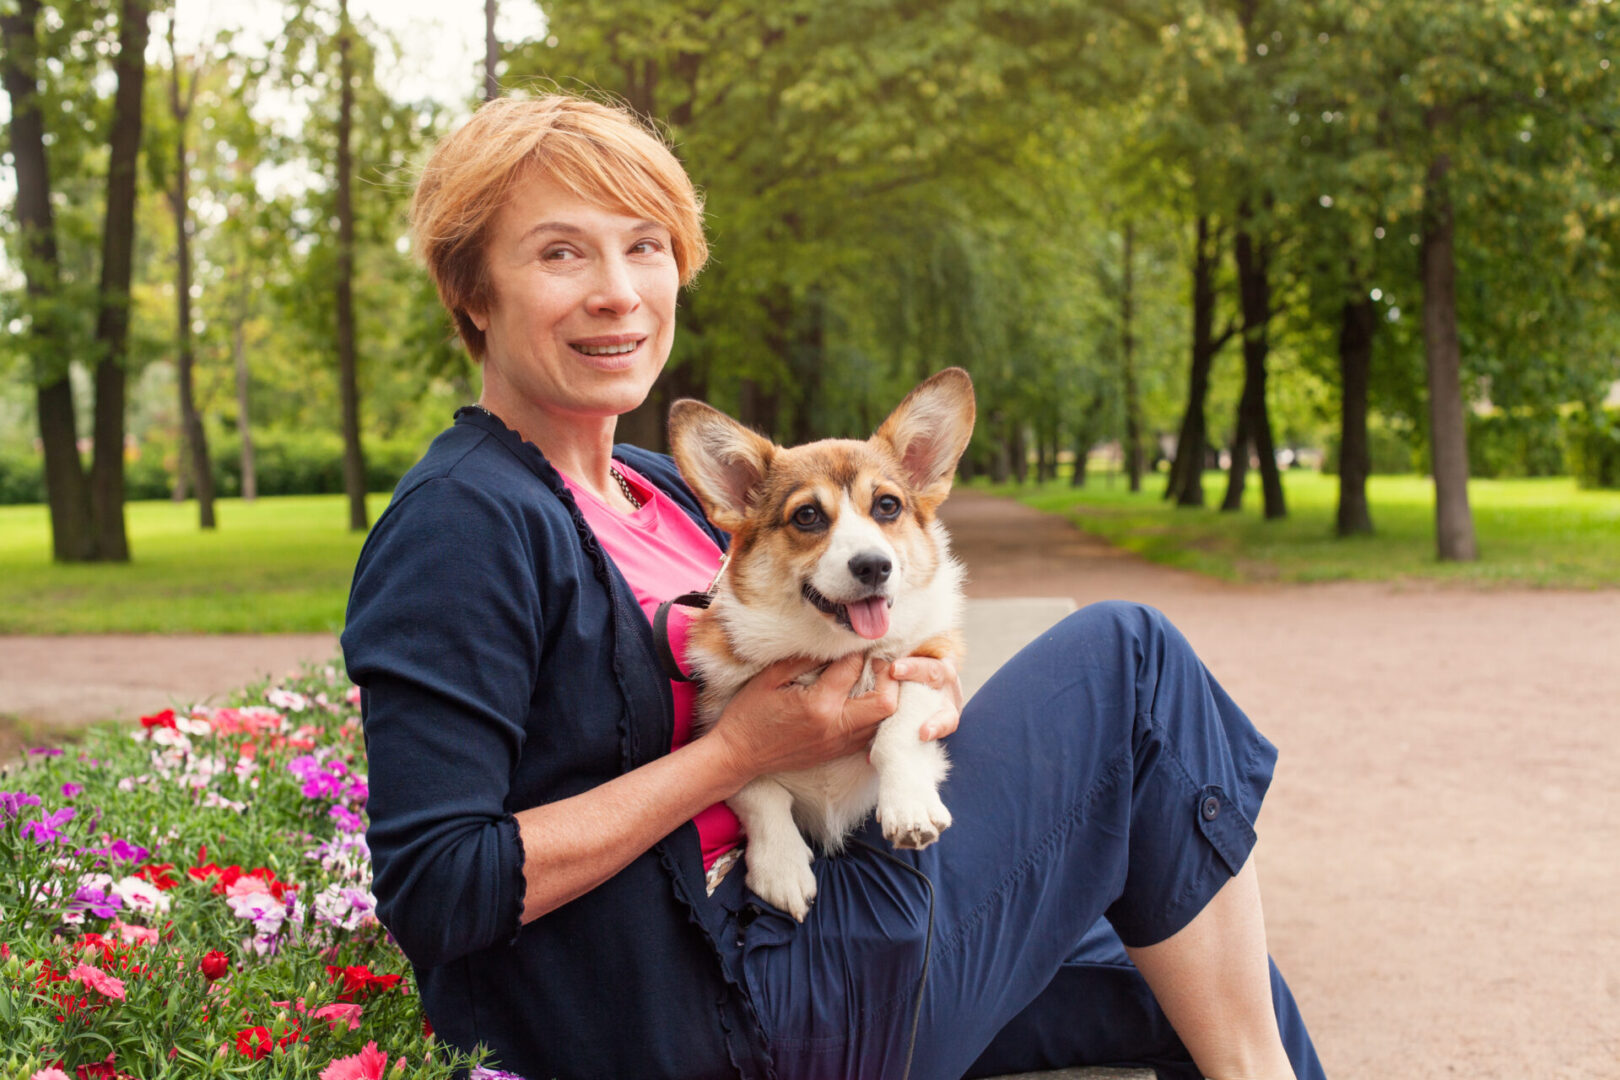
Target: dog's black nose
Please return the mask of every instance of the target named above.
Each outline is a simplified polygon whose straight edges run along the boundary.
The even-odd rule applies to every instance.
[[[886,556],[875,551],[856,555],[851,558],[848,565],[851,573],[855,578],[868,587],[874,587],[885,583],[892,572],[892,561]]]

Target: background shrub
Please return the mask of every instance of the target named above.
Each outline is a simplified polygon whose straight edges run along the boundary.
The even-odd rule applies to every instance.
[[[254,436],[258,493],[264,496],[343,493],[343,443],[338,435],[325,432],[293,432],[269,430]],[[130,501],[168,498],[173,492],[179,450],[173,443],[144,445],[140,454],[126,462],[126,496]],[[390,492],[426,448],[414,439],[367,440],[365,445],[367,492]],[[40,503],[45,499],[42,455],[28,451],[0,451],[0,504]],[[224,498],[241,495],[241,446],[237,439],[215,436],[209,442],[216,494]]]
[[[1566,440],[1563,423],[1556,411],[1512,412],[1494,410],[1485,414],[1470,413],[1468,419],[1468,451],[1470,476],[1480,478],[1513,478],[1563,475],[1566,467]]]
[[[1568,465],[1579,486],[1586,488],[1620,488],[1620,408],[1599,408],[1594,410],[1584,410],[1571,416],[1568,423]]]

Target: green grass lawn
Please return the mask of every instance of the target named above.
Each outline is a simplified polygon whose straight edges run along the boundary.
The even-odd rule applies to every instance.
[[[1435,555],[1432,481],[1418,476],[1377,476],[1369,480],[1368,493],[1376,535],[1342,540],[1334,536],[1338,478],[1301,470],[1284,473],[1288,518],[1270,522],[1261,519],[1258,477],[1251,473],[1242,514],[1175,508],[1162,499],[1166,475],[1145,477],[1143,493],[1131,495],[1123,478],[1097,474],[1085,489],[1071,489],[1065,480],[1039,486],[986,488],[1015,496],[1038,509],[1065,514],[1082,529],[1157,562],[1235,580],[1319,581],[1353,579],[1388,581],[1414,579],[1472,584],[1588,588],[1620,585],[1620,491],[1585,491],[1568,478],[1471,481],[1469,489],[1481,559],[1474,563],[1440,563]],[[1225,491],[1225,474],[1210,472],[1204,477],[1206,500],[1217,505]]]
[[[1342,541],[1333,537],[1337,479],[1301,471],[1285,474],[1290,517],[1267,523],[1258,516],[1259,484],[1252,484],[1243,514],[1179,510],[1162,502],[1163,475],[1149,476],[1144,493],[1132,496],[1122,479],[1097,474],[1088,488],[1075,491],[1064,480],[1039,487],[993,488],[1046,511],[1066,514],[1082,528],[1155,561],[1235,580],[1424,579],[1472,584],[1595,587],[1620,585],[1620,492],[1580,491],[1568,479],[1476,481],[1469,485],[1482,559],[1474,564],[1441,564],[1434,559],[1432,489],[1425,477],[1374,477],[1369,487],[1377,536]],[[195,504],[131,503],[127,520],[134,561],[128,565],[55,565],[50,561],[47,511],[43,506],[0,507],[0,633],[340,631],[349,580],[363,538],[346,530],[346,503],[340,495],[219,501],[219,530],[206,535],[197,529]],[[1216,501],[1224,489],[1224,477],[1208,474],[1205,491]],[[379,493],[369,500],[373,521],[389,498]]]
[[[129,564],[56,565],[51,561],[48,513],[44,506],[0,506],[0,633],[197,632],[261,632],[340,631],[349,582],[364,536],[347,531],[347,503],[343,496],[263,497],[252,503],[226,498],[216,503],[218,529],[208,534],[198,530],[196,505],[158,501],[129,503],[126,520],[133,561]],[[367,500],[373,522],[390,497],[382,493]]]

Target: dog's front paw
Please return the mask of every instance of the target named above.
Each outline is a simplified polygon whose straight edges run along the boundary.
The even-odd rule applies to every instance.
[[[891,798],[880,797],[877,815],[885,838],[895,848],[921,850],[939,839],[940,834],[952,824],[952,817],[935,791],[927,790],[907,797]]]
[[[746,885],[762,899],[803,923],[816,892],[816,881],[811,865],[812,857],[809,849],[801,844],[801,850],[773,850],[751,844],[745,854],[747,868]]]

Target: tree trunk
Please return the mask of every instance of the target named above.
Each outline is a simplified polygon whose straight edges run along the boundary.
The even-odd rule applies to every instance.
[[[1241,509],[1252,442],[1250,429],[1251,411],[1247,403],[1252,389],[1246,370],[1245,380],[1236,415],[1233,440],[1231,445],[1227,487],[1221,505],[1221,511],[1234,512]]]
[[[1468,469],[1466,419],[1460,380],[1460,357],[1455,290],[1454,217],[1448,182],[1449,155],[1437,152],[1427,171],[1420,252],[1423,287],[1423,327],[1429,397],[1431,456],[1436,495],[1436,534],[1438,558],[1449,561],[1471,561],[1479,558],[1468,497]],[[1438,105],[1429,109],[1425,119],[1431,137],[1450,120],[1446,110]]]
[[[776,389],[766,390],[759,381],[751,378],[742,378],[739,387],[739,410],[738,419],[744,424],[775,441],[780,394]]]
[[[1028,449],[1025,425],[1021,420],[1013,420],[1009,427],[1008,443],[1011,456],[1011,466],[1014,479],[1019,486],[1025,485],[1028,478]]]
[[[1086,432],[1076,437],[1073,448],[1074,458],[1073,469],[1071,475],[1071,488],[1077,488],[1086,487],[1089,450],[1091,441]]]
[[[1212,246],[1208,215],[1200,215],[1197,221],[1197,235],[1191,285],[1192,299],[1192,335],[1187,406],[1179,431],[1176,454],[1165,496],[1183,507],[1204,507],[1205,499],[1202,481],[1208,436],[1206,406],[1209,381],[1213,360],[1231,334],[1231,328],[1217,338],[1214,332],[1215,291],[1214,273],[1219,257],[1218,242]]]
[[[1130,488],[1131,492],[1140,492],[1143,469],[1143,452],[1141,442],[1141,411],[1134,368],[1133,301],[1133,268],[1134,222],[1127,221],[1124,228],[1121,305],[1122,353],[1123,364],[1126,450]]]
[[[257,498],[256,466],[251,428],[250,407],[250,379],[245,347],[245,312],[239,311],[234,319],[232,345],[236,384],[240,446],[241,494],[244,501],[252,502]]]
[[[176,270],[177,300],[178,391],[183,437],[182,470],[189,462],[191,479],[198,502],[200,529],[216,528],[213,482],[205,429],[195,403],[194,378],[194,358],[192,348],[190,229],[188,198],[188,157],[186,137],[186,124],[194,98],[197,79],[195,71],[183,101],[181,87],[181,63],[175,50],[174,18],[170,17],[167,35],[172,64],[170,103],[177,130],[175,184],[170,194],[171,208],[175,219],[177,242]]]
[[[11,105],[10,146],[16,178],[15,218],[24,255],[22,268],[29,300],[29,344],[52,533],[53,558],[59,562],[91,561],[96,557],[89,490],[77,447],[75,409],[67,351],[59,339],[51,307],[60,289],[60,270],[55,238],[48,164],[38,92],[36,27],[40,8],[39,0],[19,0],[15,13],[0,14],[0,74]]]
[[[1358,288],[1355,294],[1343,303],[1339,348],[1342,394],[1339,474],[1340,487],[1337,517],[1337,534],[1342,537],[1374,532],[1365,485],[1371,469],[1367,427],[1367,415],[1372,345],[1377,323],[1375,306],[1365,289]]]
[[[485,74],[484,97],[485,101],[495,100],[500,94],[497,72],[499,57],[499,43],[496,34],[496,23],[498,0],[485,0]]]
[[[339,240],[336,281],[336,312],[340,376],[341,419],[344,444],[344,482],[349,504],[349,528],[362,533],[368,529],[364,456],[360,435],[356,346],[353,303],[354,235],[351,141],[354,103],[351,54],[353,29],[349,20],[347,0],[341,0],[339,37],[340,93],[338,125],[336,206],[339,225]]]
[[[1268,520],[1286,517],[1286,506],[1272,438],[1266,394],[1266,365],[1269,349],[1268,326],[1271,312],[1268,258],[1263,246],[1255,244],[1246,226],[1239,229],[1234,242],[1244,327],[1243,340],[1245,383],[1240,407],[1247,411],[1247,431],[1253,443],[1261,474],[1264,498],[1264,515]]]
[[[1006,484],[1011,478],[1012,474],[1011,449],[1009,445],[1009,437],[1010,433],[1000,410],[992,410],[987,418],[987,428],[993,440],[993,449],[990,466],[991,479],[994,484]]]
[[[125,496],[124,456],[127,349],[137,186],[137,168],[142,129],[146,47],[149,33],[147,4],[142,0],[124,0],[121,8],[113,125],[111,134],[96,333],[97,353],[93,460],[90,478],[91,511],[100,560],[128,562],[129,552],[124,512]]]

